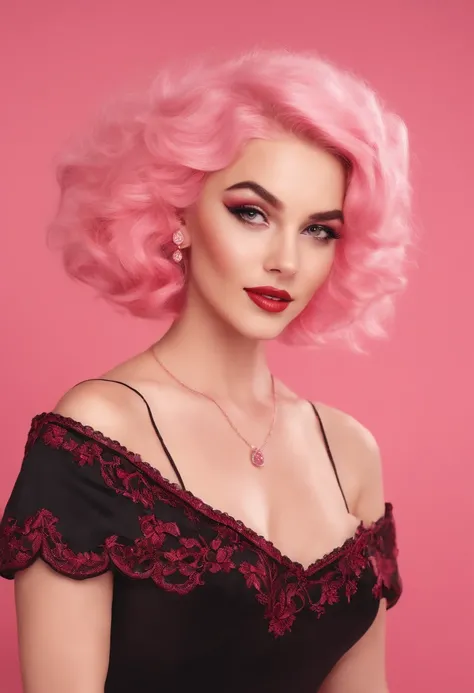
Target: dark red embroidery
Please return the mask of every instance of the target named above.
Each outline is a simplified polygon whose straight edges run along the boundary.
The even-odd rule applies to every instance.
[[[392,516],[391,506],[389,506],[390,510],[379,524],[377,531],[371,532],[370,543],[370,559],[374,572],[377,577],[377,582],[373,590],[375,598],[387,598],[389,608],[396,603],[401,595],[402,587],[401,579],[398,570],[398,548],[396,542],[395,526]]]
[[[330,569],[325,571],[319,570],[311,575],[306,575],[306,571],[299,571],[295,574],[286,572],[282,573],[275,569],[275,565],[264,556],[260,555],[256,564],[242,563],[239,570],[245,576],[247,587],[256,589],[258,601],[266,607],[265,614],[270,621],[269,630],[276,635],[281,635],[291,628],[297,613],[307,606],[320,617],[324,614],[327,606],[338,603],[343,595],[349,601],[357,590],[357,579],[367,567],[369,559],[366,553],[370,533],[358,531],[358,535],[347,543],[347,550],[340,552],[339,558]]]
[[[44,423],[44,413],[43,415],[39,415],[33,418],[30,429],[28,433],[24,451],[25,455],[27,454],[30,449],[36,441],[40,431]]]
[[[130,472],[124,469],[121,458],[117,455],[113,455],[110,460],[105,458],[103,445],[91,440],[78,443],[71,435],[67,428],[50,422],[41,432],[41,439],[44,444],[55,449],[62,449],[70,453],[73,460],[80,466],[99,464],[104,482],[118,493],[147,508],[153,508],[158,494],[154,486],[137,470]],[[40,434],[37,431],[34,439]]]
[[[56,526],[59,521],[47,510],[41,509],[21,527],[11,518],[4,527],[0,554],[2,558],[1,572],[13,572],[26,567],[39,555],[56,570],[73,577],[87,577],[102,573],[112,564],[123,573],[131,578],[152,579],[160,588],[185,595],[199,585],[203,585],[206,573],[229,572],[237,567],[234,555],[248,549],[236,533],[218,531],[215,538],[208,542],[201,537],[182,537],[177,523],[160,521],[151,514],[140,518],[142,536],[129,545],[120,542],[117,536],[107,537],[99,550],[83,553],[75,553],[68,547]],[[329,563],[326,571],[320,570],[310,576],[301,571],[282,570],[278,563],[256,548],[254,549],[255,563],[243,560],[238,567],[248,588],[256,590],[256,599],[265,607],[265,616],[269,622],[269,631],[278,637],[290,630],[298,612],[307,607],[320,618],[328,606],[338,603],[344,596],[348,601],[356,593],[360,574],[372,563],[380,573],[373,594],[382,598],[381,586],[392,588],[393,561],[381,554],[367,555],[367,547],[378,542],[376,531],[366,530],[360,532],[334,564]]]
[[[129,574],[135,574],[139,564],[140,577],[150,577],[162,588],[184,594],[192,590],[195,586],[204,584],[204,573],[228,572],[236,566],[232,560],[233,554],[242,547],[238,541],[224,546],[223,537],[217,536],[208,542],[201,536],[188,538],[181,536],[178,526],[174,523],[167,523],[159,520],[153,516],[146,516],[139,519],[143,538],[137,539],[132,547],[123,547],[115,540],[107,545],[114,563]]]
[[[46,562],[57,570],[69,576],[86,576],[98,575],[107,569],[109,562],[108,555],[102,551],[96,552],[74,553],[64,542],[62,536],[56,527],[59,520],[53,516],[49,510],[41,509],[21,526],[12,518],[8,519],[2,529],[2,534],[0,538],[0,566],[3,572],[14,572],[28,567],[36,557],[41,556]]]
[[[387,597],[391,606],[398,599],[401,589],[396,560],[397,551],[391,505],[387,503],[385,515],[369,527],[360,524],[355,534],[342,545],[306,568],[284,555],[270,542],[227,514],[213,509],[191,493],[168,481],[155,469],[119,444],[78,423],[55,414],[46,414],[35,419],[27,442],[27,450],[41,436],[42,442],[49,447],[65,450],[79,467],[98,465],[104,483],[115,492],[151,511],[158,501],[174,507],[180,506],[197,527],[205,516],[212,523],[206,522],[207,537],[211,526],[213,534],[209,540],[198,533],[184,538],[176,522],[164,522],[151,513],[139,517],[141,536],[127,542],[115,535],[104,537],[102,545],[87,553],[74,553],[56,527],[61,519],[53,516],[49,510],[41,509],[21,525],[14,519],[5,520],[0,530],[0,573],[10,574],[29,565],[39,555],[58,571],[73,577],[86,577],[102,573],[112,565],[128,577],[151,580],[164,590],[185,594],[205,583],[206,575],[237,570],[263,607],[272,634],[279,636],[292,629],[297,613],[308,607],[319,619],[328,607],[345,599],[349,601],[357,592],[361,575],[369,568],[375,573],[374,598]],[[124,464],[124,458],[134,466],[131,472]],[[76,439],[74,432],[87,437],[86,441]]]

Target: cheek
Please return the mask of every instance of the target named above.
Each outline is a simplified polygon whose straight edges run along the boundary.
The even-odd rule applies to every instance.
[[[333,267],[335,259],[335,245],[327,248],[318,248],[316,253],[311,253],[305,258],[304,269],[302,273],[304,277],[305,290],[309,298],[321,287],[329,276]]]
[[[193,254],[200,265],[202,260],[208,269],[215,273],[226,276],[239,270],[248,262],[248,249],[237,229],[234,228],[234,222],[223,213],[210,218],[203,213],[198,219],[198,226],[193,243]]]

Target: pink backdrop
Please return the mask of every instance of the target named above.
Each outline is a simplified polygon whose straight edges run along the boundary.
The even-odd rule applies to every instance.
[[[421,230],[421,248],[408,290],[399,305],[390,343],[373,344],[369,358],[337,352],[313,355],[272,348],[271,357],[276,372],[303,395],[325,401],[350,411],[376,433],[384,456],[387,497],[394,502],[397,514],[405,595],[389,616],[388,663],[391,693],[474,691],[472,656],[473,631],[472,492],[473,473],[472,376],[472,271],[474,252],[472,176],[472,79],[473,51],[467,40],[474,35],[474,5],[468,0],[444,2],[353,0],[293,0],[289,4],[250,0],[223,3],[218,0],[159,2],[152,0],[64,2],[60,0],[40,0],[34,3],[2,3],[2,107],[0,120],[2,240],[0,274],[3,290],[1,360],[3,447],[0,482],[0,504],[2,508],[18,470],[30,417],[53,406],[60,393],[77,381],[97,373],[145,346],[157,333],[157,326],[119,316],[64,277],[58,262],[44,247],[44,227],[54,208],[56,195],[51,158],[68,134],[79,127],[106,95],[123,85],[139,82],[170,56],[191,55],[212,49],[218,56],[257,45],[315,49],[364,75],[405,118],[411,133],[417,223]],[[0,582],[0,689],[6,693],[20,692],[13,604],[13,584]]]

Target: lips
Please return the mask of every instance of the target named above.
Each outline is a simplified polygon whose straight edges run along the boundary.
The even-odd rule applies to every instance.
[[[268,286],[262,286],[258,287],[244,288],[250,299],[260,308],[268,312],[281,312],[285,310],[293,300],[291,296],[287,291]]]
[[[253,287],[244,289],[248,292],[259,295],[268,297],[271,299],[276,299],[285,301],[289,302],[293,300],[291,296],[287,291],[279,289],[269,286],[262,286],[260,287]]]

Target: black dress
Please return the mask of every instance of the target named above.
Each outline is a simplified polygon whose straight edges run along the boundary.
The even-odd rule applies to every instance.
[[[180,485],[170,482],[136,454],[87,426],[54,413],[36,415],[28,435],[22,467],[0,523],[0,575],[8,579],[40,557],[58,572],[75,579],[85,579],[112,570],[114,577],[110,657],[105,693],[162,692],[184,693],[198,688],[209,693],[316,693],[329,672],[347,650],[363,636],[376,617],[382,597],[391,608],[401,594],[392,506],[387,502],[384,516],[370,526],[360,525],[352,538],[306,568],[285,556],[273,544],[227,514],[213,509]],[[176,473],[182,479],[159,433],[155,428]],[[337,473],[323,429],[328,455]]]

